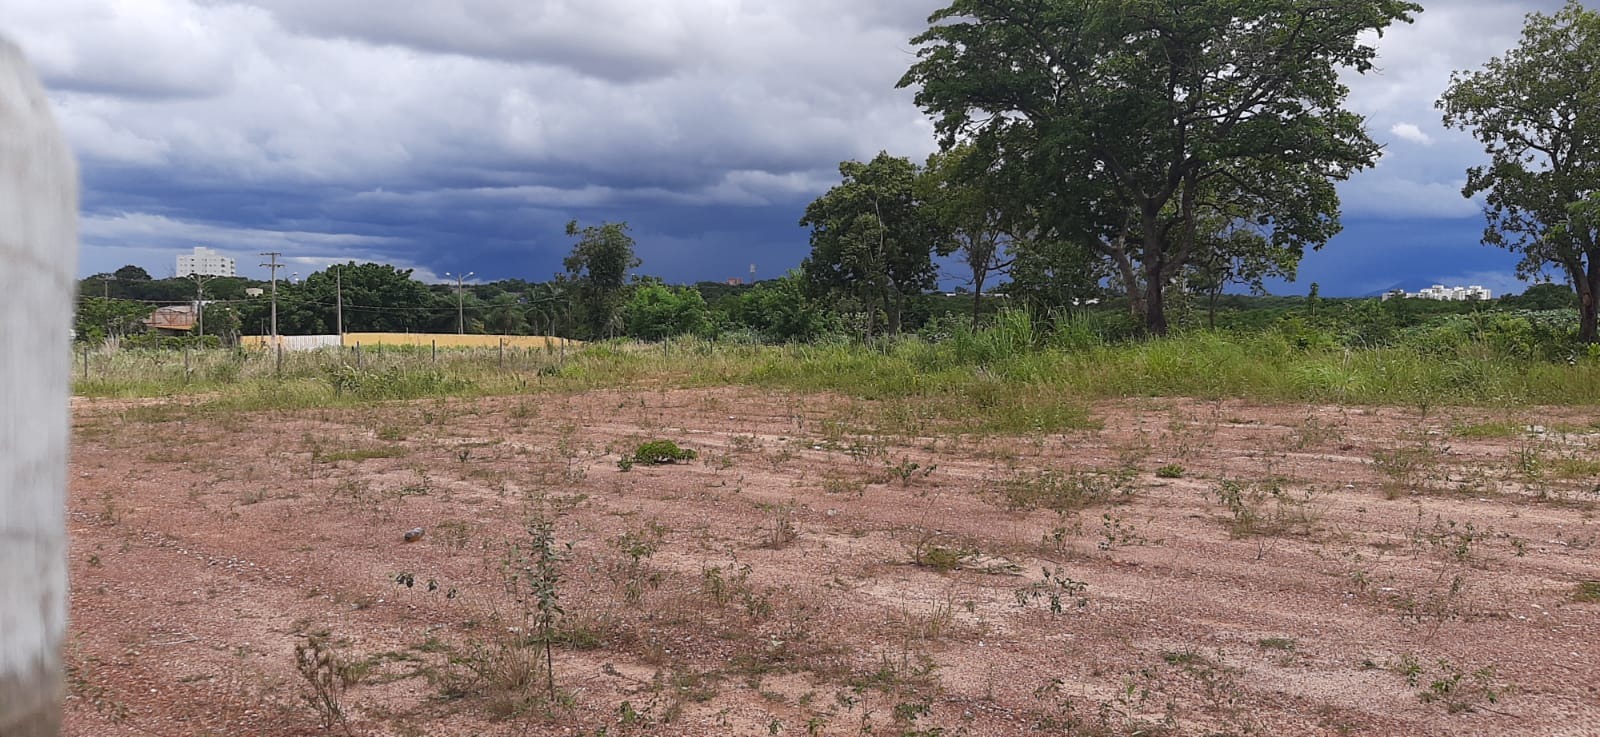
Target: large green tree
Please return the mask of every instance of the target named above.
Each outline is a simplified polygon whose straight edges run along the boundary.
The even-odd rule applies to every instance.
[[[641,261],[634,254],[635,241],[629,236],[626,222],[605,222],[598,226],[580,227],[575,219],[567,224],[566,233],[578,239],[571,253],[563,261],[574,287],[572,292],[588,338],[608,338],[617,336],[623,327],[623,306],[625,302],[628,271],[640,265]]]
[[[310,274],[299,287],[306,297],[306,308],[320,313],[327,333],[340,332],[335,320],[339,299],[342,294],[344,332],[395,332],[419,330],[442,316],[454,317],[454,299],[444,300],[436,298],[426,285],[413,278],[413,270],[397,268],[389,264],[347,262]]]
[[[150,281],[152,278],[148,271],[143,268],[136,265],[126,265],[114,271],[113,275],[115,279],[127,281]]]
[[[625,318],[628,335],[638,339],[655,341],[681,335],[705,335],[711,331],[709,311],[702,295],[692,287],[670,287],[652,279],[635,287],[625,306]]]
[[[843,181],[810,204],[799,224],[811,227],[811,253],[801,267],[814,293],[842,293],[856,298],[868,315],[868,333],[876,333],[879,308],[886,318],[886,331],[897,334],[907,299],[936,285],[933,252],[949,253],[951,243],[934,211],[919,197],[917,182],[922,169],[908,159],[881,153],[870,162],[846,161],[838,166]]]
[[[1561,269],[1577,290],[1581,315],[1580,334],[1583,341],[1597,341],[1596,308],[1600,293],[1600,217],[1591,217],[1586,200],[1600,196],[1600,13],[1585,9],[1579,2],[1570,2],[1554,15],[1530,14],[1519,46],[1474,72],[1456,74],[1439,103],[1446,124],[1469,130],[1484,144],[1491,163],[1469,169],[1464,195],[1487,195],[1485,242],[1522,254],[1518,275],[1532,278],[1551,265]]]
[[[85,295],[80,295],[74,326],[74,335],[81,341],[98,342],[113,336],[121,336],[144,331],[143,321],[155,310],[155,306],[147,303]]]
[[[1367,136],[1362,118],[1342,108],[1349,90],[1338,81],[1341,69],[1369,70],[1377,52],[1362,39],[1422,9],[1400,0],[1189,0],[957,0],[930,18],[930,29],[912,40],[923,48],[900,84],[918,87],[917,101],[932,117],[946,147],[967,139],[994,150],[1003,166],[1013,169],[1055,240],[1080,241],[1106,257],[1150,333],[1166,332],[1163,291],[1188,265],[1202,239],[1198,228],[1207,211],[1245,213],[1279,249],[1318,248],[1340,229],[1333,182],[1375,162],[1380,148]]]
[[[738,324],[755,331],[765,340],[779,342],[810,341],[837,327],[838,315],[827,306],[816,301],[807,294],[807,279],[800,270],[792,270],[781,278],[760,283],[738,295],[730,295],[732,303],[729,310],[729,318]]]

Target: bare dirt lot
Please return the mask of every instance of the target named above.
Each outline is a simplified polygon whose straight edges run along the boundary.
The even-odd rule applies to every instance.
[[[1096,428],[1008,438],[906,432],[905,411],[844,398],[708,389],[403,402],[363,408],[230,415],[182,402],[80,401],[71,474],[72,612],[67,732],[78,735],[871,734],[934,735],[1600,735],[1600,537],[1600,428],[1592,411],[1257,406],[1237,401],[1127,400],[1089,406]],[[643,441],[669,439],[699,455],[670,465],[618,464]],[[555,697],[542,663],[551,642]]]

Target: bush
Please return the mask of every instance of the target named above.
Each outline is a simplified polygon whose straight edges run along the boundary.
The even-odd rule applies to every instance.
[[[708,335],[711,330],[708,308],[701,294],[693,288],[671,288],[655,282],[637,287],[624,308],[628,334],[637,339],[654,341],[681,335]]]
[[[632,455],[624,459],[638,464],[649,465],[660,465],[696,459],[697,455],[695,450],[680,448],[675,442],[668,440],[656,440],[645,442],[640,444]]]

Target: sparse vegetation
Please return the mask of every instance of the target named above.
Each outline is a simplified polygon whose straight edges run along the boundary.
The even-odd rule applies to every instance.
[[[1019,509],[1041,508],[1059,512],[1077,511],[1088,507],[1128,501],[1136,491],[1134,474],[1130,470],[1061,472],[1049,469],[1040,471],[1020,471],[1001,481],[998,485],[999,494],[1008,507]]]
[[[345,709],[345,695],[347,690],[361,681],[364,671],[360,664],[347,661],[335,648],[327,632],[309,634],[294,647],[295,668],[302,680],[301,691],[302,700],[317,713],[323,729],[339,728],[347,737],[353,735]]]
[[[1050,400],[1096,411],[1095,429],[1026,429],[997,437],[945,412],[950,396],[734,393],[723,387],[672,389],[672,380],[589,375],[588,387],[634,386],[634,391],[559,391],[586,360],[574,350],[565,375],[514,399],[450,396],[361,406],[329,393],[316,408],[218,411],[235,393],[88,409],[79,448],[90,496],[74,502],[97,546],[78,554],[74,577],[89,602],[113,595],[130,559],[118,546],[160,544],[167,550],[229,551],[212,569],[296,571],[291,561],[335,550],[388,576],[376,590],[318,576],[293,595],[304,607],[380,633],[399,617],[429,623],[400,644],[366,633],[349,645],[373,651],[349,662],[363,672],[335,697],[353,732],[407,730],[449,712],[485,734],[564,729],[634,735],[728,722],[726,729],[830,730],[922,733],[988,727],[989,713],[952,698],[938,659],[957,652],[985,702],[1080,734],[1183,733],[1193,725],[1245,734],[1268,718],[1303,725],[1388,723],[1357,709],[1289,717],[1261,698],[1256,674],[1228,664],[1240,640],[1189,620],[1196,643],[1128,641],[1112,623],[1129,603],[1165,596],[1247,634],[1244,657],[1283,670],[1396,656],[1350,655],[1344,622],[1390,621],[1394,638],[1419,651],[1484,616],[1499,616],[1504,577],[1559,555],[1586,562],[1595,548],[1581,479],[1589,442],[1583,414],[1557,408],[1543,430],[1507,438],[1438,431],[1390,408],[1288,409],[1160,397],[1082,404],[1077,396]],[[1419,658],[1413,692],[1444,729],[1469,708],[1492,720],[1516,692],[1477,665],[1446,668]],[[1041,645],[1032,628],[1070,617],[1071,643],[1097,652],[1092,666],[1065,649],[1062,689],[1030,703],[987,674]],[[1345,617],[1315,633],[1267,608],[1245,623],[1211,604],[1229,587],[1271,587],[1280,597],[1337,599]],[[167,518],[252,535],[292,521],[300,531],[261,557],[231,538],[201,545]],[[1367,492],[1391,479],[1390,468],[1364,460],[1399,448],[1424,448],[1411,490],[1392,500]],[[1444,514],[1472,486],[1472,505],[1504,505],[1530,479],[1551,495],[1538,514]],[[675,342],[668,365],[732,371],[772,349],[707,347],[696,357]],[[1595,603],[1584,583],[1509,593],[1561,618]],[[594,474],[604,457],[658,457],[645,447],[666,436],[660,456],[677,459],[670,473]],[[151,449],[123,429],[153,423],[183,444]],[[174,604],[179,611],[238,596],[211,583]],[[117,468],[112,492],[99,466],[121,452],[141,471]],[[262,680],[253,699],[306,679],[282,666],[291,681]],[[377,686],[411,679],[420,684],[379,700]],[[539,422],[508,422],[522,404],[537,404]],[[760,704],[760,723],[738,722],[737,707]],[[401,531],[426,527],[421,543],[404,547]],[[991,376],[982,381],[1026,388],[1028,379]],[[101,703],[137,703],[126,693],[105,691]],[[685,439],[704,448],[690,464]],[[882,345],[875,362],[905,349]],[[304,730],[324,721],[311,709]],[[475,375],[472,394],[492,385]]]
[[[1297,494],[1286,487],[1283,479],[1273,478],[1264,480],[1243,482],[1235,480],[1224,480],[1208,494],[1228,512],[1227,523],[1231,534],[1236,537],[1271,536],[1290,534],[1307,535],[1315,529],[1317,515],[1313,504],[1316,498],[1315,492],[1308,489]]]
[[[1572,0],[1554,16],[1529,15],[1522,46],[1452,80],[1439,105],[1449,126],[1473,129],[1496,164],[1467,172],[1467,194],[1487,194],[1488,242],[1521,253],[1520,277],[1567,276],[1514,297],[1457,302],[1266,295],[1340,231],[1340,182],[1377,164],[1384,148],[1350,104],[1351,80],[1382,65],[1374,40],[1423,10],[1414,3],[950,1],[914,40],[902,82],[942,140],[926,163],[891,153],[840,163],[837,186],[790,160],[816,147],[815,135],[777,143],[784,167],[761,167],[758,155],[690,149],[704,163],[744,162],[727,181],[645,166],[639,188],[578,191],[555,170],[517,191],[515,169],[540,155],[441,163],[473,130],[417,146],[377,145],[379,163],[411,157],[454,182],[436,190],[403,176],[398,193],[345,187],[361,156],[301,176],[314,217],[257,206],[256,239],[303,262],[330,247],[385,249],[430,233],[263,233],[326,226],[396,203],[493,224],[476,206],[515,203],[524,215],[485,229],[497,249],[562,203],[788,201],[798,189],[826,190],[797,219],[812,230],[806,263],[780,278],[673,286],[642,272],[626,222],[567,223],[573,246],[557,279],[430,285],[391,265],[349,263],[283,281],[277,256],[268,298],[239,278],[156,279],[135,266],[80,283],[72,367],[75,430],[67,499],[42,518],[71,527],[66,570],[43,568],[72,587],[64,724],[81,734],[585,735],[715,734],[960,736],[1036,732],[1081,737],[1314,734],[1558,734],[1596,723],[1594,633],[1600,562],[1600,326],[1600,125],[1594,111],[1600,16]],[[715,114],[760,104],[759,84],[704,94],[676,41],[641,55],[605,50],[577,75],[587,92],[663,81]],[[526,83],[504,58],[455,48],[385,49],[388,71],[457,81],[485,62]],[[512,91],[490,116],[536,153],[579,126]],[[369,346],[351,330],[451,331],[461,348]],[[194,219],[152,224],[129,218],[88,231],[245,234]],[[899,26],[899,14],[858,2],[825,18],[874,33]],[[832,93],[800,79],[779,117],[819,99],[879,111],[852,88]],[[157,334],[142,322],[161,303],[205,311],[204,324]],[[362,99],[313,88],[296,110],[360,111]],[[306,174],[295,145],[269,140],[276,159],[251,175]],[[941,294],[943,257],[958,255],[972,274],[969,294]],[[241,347],[270,332],[337,344],[309,351]],[[596,108],[631,120],[659,113],[630,94]],[[175,171],[226,172],[159,150]],[[1393,135],[1428,142],[1419,127],[1388,115]],[[231,151],[263,142],[232,134],[211,137]],[[766,25],[791,31],[796,19],[766,11]],[[447,104],[424,119],[483,108]],[[139,202],[98,196],[89,210]],[[21,471],[59,484],[58,468]],[[592,150],[568,147],[565,169]]]

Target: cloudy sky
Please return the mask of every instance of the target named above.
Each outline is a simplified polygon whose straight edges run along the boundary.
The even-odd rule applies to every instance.
[[[934,148],[930,124],[895,83],[915,56],[909,42],[941,0],[289,0],[0,0],[0,33],[20,44],[50,88],[57,115],[83,162],[83,274],[139,263],[158,277],[172,275],[175,254],[202,244],[233,254],[245,274],[261,276],[259,251],[282,251],[302,275],[337,259],[374,260],[415,268],[420,277],[472,271],[484,278],[548,279],[572,245],[562,228],[569,219],[629,221],[647,272],[678,282],[780,273],[798,264],[808,250],[806,232],[795,225],[806,203],[837,181],[837,162],[887,151],[920,159]],[[1381,164],[1342,187],[1347,231],[1304,262],[1298,291],[1318,280],[1324,294],[1363,294],[1402,282],[1476,283],[1517,291],[1510,254],[1482,246],[1479,207],[1458,195],[1466,168],[1482,159],[1481,148],[1463,133],[1443,130],[1433,104],[1453,69],[1474,68],[1515,44],[1524,12],[1556,9],[1560,0],[1424,0],[1428,10],[1381,40],[1380,71],[1351,79],[1352,103],[1388,151]]]

